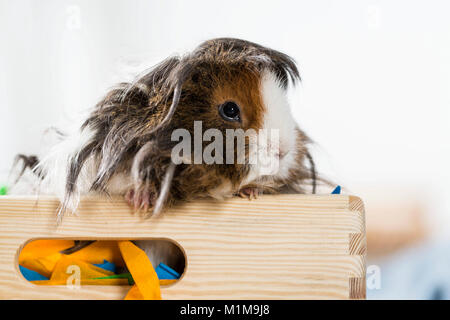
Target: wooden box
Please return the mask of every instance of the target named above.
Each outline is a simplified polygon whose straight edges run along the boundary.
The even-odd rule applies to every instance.
[[[65,216],[60,226],[56,225],[56,212],[59,203],[55,198],[6,196],[0,197],[0,299],[122,299],[130,287],[123,286],[82,286],[77,289],[64,286],[38,286],[26,281],[19,272],[18,255],[24,244],[33,239],[139,239],[168,238],[179,244],[185,252],[187,261],[185,273],[177,283],[162,288],[162,299],[365,299],[365,260],[366,244],[364,211],[362,201],[357,197],[341,195],[267,195],[251,201],[237,197],[224,201],[200,201],[173,208],[157,219],[144,219],[135,215],[122,199],[83,198],[77,215]]]

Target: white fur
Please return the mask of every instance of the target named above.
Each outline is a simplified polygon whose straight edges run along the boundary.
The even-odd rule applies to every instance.
[[[133,181],[130,175],[120,172],[121,173],[117,173],[111,177],[107,184],[107,189],[109,194],[112,195],[124,195],[129,190],[133,187]]]
[[[291,112],[287,97],[287,93],[275,76],[272,72],[266,71],[262,74],[261,83],[261,92],[265,110],[263,124],[263,130],[258,133],[258,140],[257,151],[259,155],[266,158],[252,165],[248,175],[240,185],[243,186],[257,180],[262,177],[267,175],[267,169],[262,167],[261,162],[269,162],[278,164],[278,167],[273,169],[269,176],[283,179],[288,177],[290,169],[294,167],[297,153],[297,125]],[[271,130],[278,130],[278,141],[274,141],[277,137],[270,135]],[[280,153],[285,154],[283,158],[279,158]]]
[[[65,198],[67,175],[71,158],[76,156],[82,148],[92,140],[94,132],[87,128],[83,130],[77,129],[60,142],[53,146],[45,157],[39,162],[38,169],[43,171],[45,176],[39,187],[39,193],[44,194],[52,194],[57,196],[62,203]],[[86,161],[80,173],[73,196],[68,204],[68,209],[74,212],[78,205],[80,199],[80,195],[87,193],[94,179],[98,165],[93,157],[89,157]]]
[[[13,187],[10,194],[44,194],[55,195],[62,203],[66,195],[66,189],[67,175],[69,168],[71,158],[76,157],[80,150],[92,140],[94,133],[91,129],[87,128],[81,131],[79,123],[72,128],[68,128],[70,132],[65,138],[54,141],[52,145],[46,145],[46,152],[38,165],[37,169],[44,173],[44,179],[41,181],[35,173],[28,169],[20,179]],[[80,200],[80,196],[90,192],[90,188],[97,174],[99,165],[97,160],[92,155],[86,161],[78,177],[74,193],[69,202],[67,209],[72,212],[75,212]],[[107,185],[108,193],[112,195],[121,195],[126,193],[133,185],[131,177],[122,173],[118,173],[113,175]]]
[[[216,187],[208,191],[209,196],[213,198],[218,200],[222,200],[233,195],[233,187],[231,182],[227,180],[224,181],[224,182],[220,184]]]

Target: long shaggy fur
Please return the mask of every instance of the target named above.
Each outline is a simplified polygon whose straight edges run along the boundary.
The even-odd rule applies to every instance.
[[[204,130],[215,127],[223,132],[229,128],[239,128],[238,124],[225,124],[217,115],[217,98],[227,87],[231,88],[239,82],[244,91],[252,83],[257,83],[265,71],[274,74],[278,82],[283,89],[300,80],[299,73],[294,61],[285,54],[244,40],[223,38],[206,41],[188,55],[168,58],[130,83],[121,83],[107,93],[74,135],[69,136],[52,150],[49,155],[38,164],[33,165],[35,171],[43,175],[42,186],[55,189],[62,201],[59,216],[63,215],[66,210],[75,211],[81,193],[96,192],[111,194],[122,194],[139,209],[154,207],[158,214],[163,206],[179,201],[214,195],[217,186],[221,186],[223,193],[235,194],[250,170],[249,164],[237,165],[193,165],[183,164],[176,166],[171,162],[171,150],[176,143],[170,140],[171,132],[178,128],[186,128],[191,132],[194,120],[203,120]],[[262,178],[255,182],[255,186],[266,192],[280,192],[284,190],[304,191],[302,185],[311,180],[315,190],[316,175],[313,161],[307,149],[308,137],[297,127],[299,145],[296,154],[296,165],[287,178]],[[263,112],[255,109],[251,126],[257,126],[263,122],[255,115]],[[257,92],[248,99],[256,101],[261,98]]]

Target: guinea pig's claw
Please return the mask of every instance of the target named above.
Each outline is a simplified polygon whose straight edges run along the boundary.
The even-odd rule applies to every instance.
[[[245,187],[245,188],[240,189],[238,195],[242,198],[246,198],[250,200],[255,199],[257,199],[259,195],[259,189],[255,187]]]
[[[134,191],[135,190],[131,189],[130,190],[129,189],[125,195],[125,199],[130,206],[132,201],[132,200],[134,196]]]
[[[155,203],[156,199],[156,197],[154,193],[147,190],[136,191],[132,189],[126,193],[125,198],[129,205],[133,208],[135,213],[147,213],[150,207],[153,207]]]

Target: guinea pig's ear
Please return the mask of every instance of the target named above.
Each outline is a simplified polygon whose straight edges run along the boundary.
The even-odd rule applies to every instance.
[[[270,49],[265,48],[265,54],[267,54],[271,61],[269,68],[274,72],[280,81],[284,88],[287,88],[289,81],[290,80],[294,85],[301,80],[299,72],[296,64],[293,58],[283,53]]]

